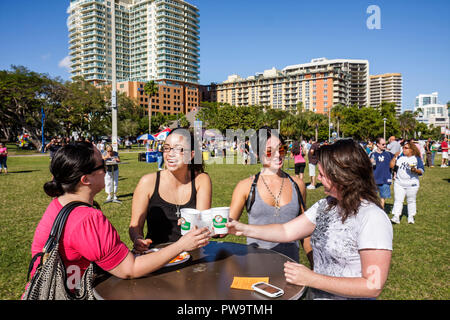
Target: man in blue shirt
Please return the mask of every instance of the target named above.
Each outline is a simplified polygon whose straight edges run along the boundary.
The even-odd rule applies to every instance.
[[[369,156],[373,165],[375,182],[376,182],[380,196],[381,202],[384,209],[385,199],[391,198],[390,186],[392,182],[392,175],[390,167],[390,162],[394,155],[386,150],[386,140],[380,137],[376,139],[376,150],[372,152]]]

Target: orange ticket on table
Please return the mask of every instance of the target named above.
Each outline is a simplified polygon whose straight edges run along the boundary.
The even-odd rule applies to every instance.
[[[233,281],[231,285],[231,288],[236,289],[249,290],[253,290],[252,285],[258,282],[264,282],[269,283],[269,277],[234,277]]]

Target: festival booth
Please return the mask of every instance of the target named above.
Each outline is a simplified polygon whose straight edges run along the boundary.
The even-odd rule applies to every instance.
[[[168,134],[170,133],[171,129],[168,128],[154,135],[146,134],[144,134],[137,138],[137,140],[142,141],[147,144],[146,145],[145,160],[147,163],[157,162],[158,151],[157,150],[157,145],[166,139]],[[140,162],[142,158],[143,158],[141,154],[138,158]]]
[[[169,128],[167,128],[162,131],[158,133],[153,135],[154,138],[159,141],[165,141],[165,140],[170,132],[171,132],[171,129]]]
[[[154,150],[155,143],[155,139],[152,135],[148,134],[145,134],[140,136],[136,139],[139,141],[144,141],[144,142],[146,146],[146,152],[144,153],[140,153],[138,159],[140,161],[144,161],[144,158],[147,163],[156,162],[157,160],[157,156],[158,152]]]

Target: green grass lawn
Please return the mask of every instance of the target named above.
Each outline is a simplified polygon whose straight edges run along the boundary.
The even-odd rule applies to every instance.
[[[418,196],[416,224],[408,225],[404,215],[400,225],[394,225],[394,249],[390,273],[385,287],[380,299],[449,299],[449,230],[449,196],[450,168],[426,168]],[[48,155],[33,157],[8,157],[9,174],[0,176],[0,299],[19,299],[25,286],[28,265],[31,258],[30,249],[35,229],[50,200],[43,190],[43,184],[50,179]],[[102,210],[118,231],[123,241],[131,248],[132,244],[128,236],[128,225],[130,220],[132,195],[135,187],[142,175],[156,170],[156,164],[138,162],[138,154],[121,152],[122,162],[128,162],[120,166],[119,197],[123,204],[102,204],[106,198],[104,191],[95,198],[102,206]],[[209,164],[206,168],[213,182],[213,206],[229,206],[233,189],[238,181],[251,175],[259,170],[259,166]],[[307,190],[307,203],[308,207],[324,196],[323,186],[313,190]],[[225,240],[244,243],[246,238],[229,236]],[[386,207],[388,212],[393,204],[393,199],[388,199]],[[301,262],[308,265],[305,255],[301,251]],[[309,183],[309,175],[305,171],[305,182]],[[440,157],[436,156],[436,163],[440,163]],[[245,212],[242,220],[247,221]],[[294,170],[286,170],[292,174]],[[406,204],[404,208],[406,214]]]

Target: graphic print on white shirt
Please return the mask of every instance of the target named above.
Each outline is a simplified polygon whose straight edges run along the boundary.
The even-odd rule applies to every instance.
[[[423,163],[419,157],[413,156],[409,157],[402,155],[396,161],[397,168],[398,167],[396,179],[396,183],[398,183],[403,186],[419,186],[419,175],[411,171],[411,167],[415,167],[424,171]]]

